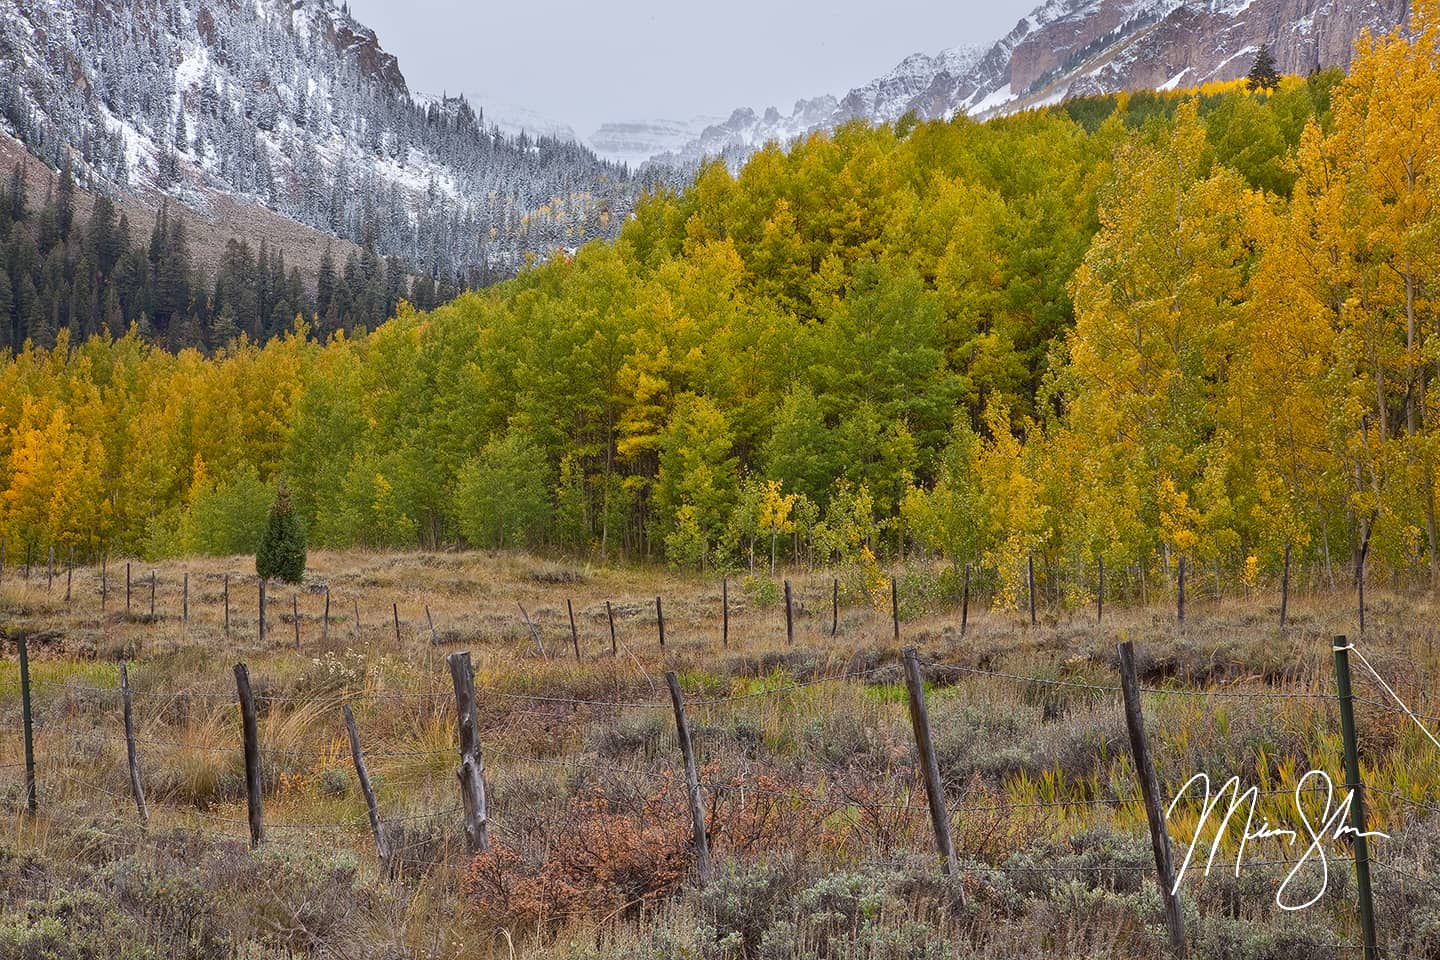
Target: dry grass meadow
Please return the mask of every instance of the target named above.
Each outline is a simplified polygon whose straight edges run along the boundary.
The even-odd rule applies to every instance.
[[[109,564],[103,616],[98,569],[60,571],[51,587],[40,563],[25,581],[11,563],[0,582],[0,805],[0,957],[396,958],[507,957],[867,958],[1163,956],[1165,937],[1150,847],[1118,694],[1115,643],[1128,638],[1138,649],[1148,732],[1166,797],[1198,771],[1260,787],[1259,820],[1295,825],[1295,780],[1314,767],[1342,782],[1331,636],[1356,633],[1353,597],[1297,590],[1282,633],[1274,591],[1250,598],[1192,596],[1185,630],[1175,627],[1171,598],[1152,586],[1149,606],[1113,599],[1099,628],[1092,609],[1042,610],[1038,626],[975,597],[963,639],[958,607],[929,567],[900,572],[901,645],[895,644],[889,612],[853,574],[842,575],[838,633],[831,637],[831,571],[731,578],[729,645],[721,645],[721,581],[651,568],[583,566],[519,554],[312,554],[304,586],[269,590],[269,642],[259,642],[253,557],[157,564],[155,616],[150,616],[149,565],[133,564],[130,614],[125,613],[124,561]],[[1371,679],[1356,673],[1360,748],[1371,827],[1391,834],[1372,847],[1380,940],[1392,957],[1440,957],[1439,843],[1431,839],[1440,752]],[[1354,876],[1345,842],[1327,844],[1328,878],[1312,863],[1291,886],[1292,901],[1325,891],[1306,911],[1279,910],[1274,893],[1300,852],[1275,840],[1251,842],[1238,877],[1228,868],[1187,875],[1182,890],[1191,955],[1231,958],[1359,956]],[[1437,715],[1431,597],[1373,591],[1361,650],[1417,714]],[[490,852],[466,854],[458,804],[455,706],[444,656],[460,649],[473,654],[490,806]],[[926,663],[930,716],[960,867],[954,878],[938,870],[901,675],[899,645],[916,646]],[[682,767],[664,673],[678,673],[694,732],[715,874],[702,885],[695,873]],[[234,662],[247,662],[259,701],[267,841],[249,850]],[[341,703],[353,706],[396,862],[379,869],[341,718]],[[33,682],[39,811],[25,815],[17,639],[26,636]],[[142,828],[130,790],[118,684],[118,661],[129,661],[138,754],[151,820]],[[797,613],[793,646],[786,639],[780,575],[793,580]],[[1172,842],[1194,832],[1199,810],[1187,803],[1171,819]],[[516,604],[538,623],[548,656],[538,652]],[[663,597],[667,645],[658,646],[654,596]],[[614,610],[619,648],[612,656],[605,601]],[[229,574],[231,633],[225,637],[222,597]],[[567,599],[576,613],[579,659],[571,643]],[[181,621],[184,576],[189,575],[190,616]]]

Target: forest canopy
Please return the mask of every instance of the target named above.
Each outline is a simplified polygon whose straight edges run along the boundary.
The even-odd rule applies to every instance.
[[[1027,555],[1053,569],[1157,567],[1183,555],[1250,584],[1285,552],[1339,577],[1357,550],[1393,573],[1437,574],[1436,467],[1440,454],[1440,340],[1435,299],[1440,260],[1438,20],[1434,3],[1420,3],[1410,31],[1362,42],[1348,78],[1333,71],[1250,91],[1243,81],[1206,90],[1096,97],[1002,119],[846,127],[783,149],[767,146],[734,175],[716,162],[687,191],[648,196],[618,237],[532,267],[513,280],[422,313],[402,302],[392,320],[365,336],[337,332],[319,344],[305,321],[261,348],[241,336],[213,357],[149,347],[135,334],[21,349],[0,371],[0,528],[11,545],[73,545],[81,553],[233,549],[284,477],[313,546],[526,545],[700,567],[862,560],[918,552],[976,566],[1005,594],[1018,589]]]

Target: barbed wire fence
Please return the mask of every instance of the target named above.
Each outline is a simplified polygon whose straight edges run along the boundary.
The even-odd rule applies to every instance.
[[[223,837],[261,842],[300,842],[316,836],[357,838],[369,829],[384,870],[430,870],[438,858],[413,855],[420,850],[446,855],[455,826],[462,828],[466,857],[486,851],[490,831],[504,838],[508,826],[492,817],[486,795],[485,759],[671,783],[683,777],[701,883],[709,871],[705,798],[741,789],[776,803],[804,804],[832,811],[856,805],[853,795],[828,795],[822,786],[765,784],[702,770],[690,746],[687,710],[725,709],[756,700],[786,697],[815,686],[890,678],[893,664],[800,680],[724,696],[686,695],[673,672],[667,675],[671,698],[603,699],[475,685],[468,652],[448,655],[453,687],[414,691],[372,690],[310,696],[283,696],[252,692],[238,683],[235,696],[211,690],[122,689],[30,676],[24,633],[16,637],[20,663],[19,687],[22,699],[24,760],[0,762],[0,777],[21,773],[27,808],[32,814],[64,784],[81,794],[111,800],[115,812],[133,803],[146,819],[141,772],[147,750],[191,751],[234,758],[237,751],[245,755],[245,817],[229,816],[199,806],[165,810],[171,821]],[[1368,856],[1364,796],[1367,790],[1427,814],[1440,812],[1440,805],[1360,782],[1352,704],[1407,717],[1435,742],[1426,725],[1440,719],[1411,711],[1356,648],[1342,637],[1334,641],[1339,698],[1302,690],[1236,690],[1141,686],[1135,674],[1132,648],[1120,645],[1121,683],[1117,685],[923,661],[912,647],[904,650],[906,698],[916,742],[916,765],[924,782],[924,800],[864,800],[871,807],[931,821],[941,870],[958,871],[951,826],[981,814],[1045,816],[1072,809],[1144,809],[1156,858],[1155,866],[1109,863],[1095,870],[1153,874],[1165,902],[1172,950],[1183,954],[1185,941],[1166,820],[1181,797],[1161,797],[1143,725],[1142,699],[1187,698],[1288,701],[1339,706],[1344,742],[1353,856],[1328,856],[1328,862],[1354,865],[1362,943],[1307,944],[1366,957],[1402,956],[1378,944],[1368,868],[1373,865],[1397,882],[1431,884],[1411,868]],[[1025,686],[1078,690],[1124,708],[1141,795],[1074,798],[976,805],[951,802],[939,774],[926,713],[925,671],[940,670]],[[364,752],[356,735],[346,751],[338,733],[327,750],[304,749],[261,741],[252,715],[242,721],[242,742],[231,746],[135,734],[128,721],[132,697],[210,701],[219,710],[239,703],[242,715],[257,708],[336,712],[364,699],[386,704],[425,703],[447,711],[453,700],[459,746],[404,750],[393,744]],[[560,707],[572,710],[673,712],[683,769],[659,771],[576,756],[541,756],[482,741],[474,707],[479,695],[516,704],[514,711]],[[98,733],[100,742],[125,748],[132,770],[130,794],[87,773],[74,755],[35,757],[31,687],[84,696],[107,724],[121,699],[128,719],[123,732]],[[339,761],[351,756],[372,814],[335,819],[269,820],[262,809],[267,786],[275,785],[263,766],[278,759]],[[456,791],[455,779],[442,773],[447,761],[459,759],[458,800],[421,813],[380,810],[363,770],[367,761],[407,761],[429,766],[407,782],[431,800]],[[1348,652],[1355,651],[1391,701],[1356,696],[1350,690]],[[988,868],[1003,873],[1073,874],[1077,868],[998,863]],[[1302,867],[1303,859],[1246,860],[1250,866]],[[380,774],[388,787],[405,785],[399,769]],[[189,574],[184,578],[182,625],[189,623]],[[156,578],[143,579],[152,621]],[[231,628],[229,577],[224,580],[225,628]],[[660,644],[664,644],[664,614],[658,596],[655,605]],[[892,583],[892,615],[899,635],[899,603]],[[326,588],[324,628],[328,636],[330,597]],[[1256,795],[1279,796],[1293,791],[1270,788]],[[110,587],[101,573],[102,611]],[[134,588],[127,563],[127,609]],[[259,618],[262,637],[267,613],[261,605]],[[903,861],[865,860],[879,866]],[[838,624],[838,584],[833,615]],[[787,628],[792,624],[787,588]],[[725,621],[729,622],[727,583]]]

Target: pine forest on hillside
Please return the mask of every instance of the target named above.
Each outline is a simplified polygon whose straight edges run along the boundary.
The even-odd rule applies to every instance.
[[[1264,84],[1090,98],[998,120],[850,127],[756,154],[736,176],[716,162],[688,190],[647,196],[620,234],[425,312],[401,302],[393,319],[368,335],[299,327],[261,346],[242,337],[210,358],[190,349],[170,354],[133,335],[59,333],[53,350],[31,345],[4,367],[0,396],[3,532],[12,546],[72,545],[83,555],[247,550],[283,476],[315,546],[532,546],[708,569],[786,562],[871,564],[915,552],[972,565],[1005,598],[1017,598],[1026,556],[1078,598],[1097,559],[1119,572],[1167,566],[1181,555],[1235,584],[1273,575],[1288,545],[1300,562],[1338,582],[1361,552],[1374,570],[1402,579],[1440,576],[1436,497],[1440,428],[1440,337],[1433,297],[1440,247],[1434,182],[1438,15],[1422,5],[1412,32],[1365,42],[1351,70]]]

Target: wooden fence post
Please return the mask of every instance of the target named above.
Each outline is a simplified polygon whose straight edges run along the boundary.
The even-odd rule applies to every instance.
[[[352,597],[353,609],[353,629],[354,639],[357,644],[360,640],[362,630],[357,597]]]
[[[1030,624],[1034,627],[1037,623],[1036,608],[1034,566],[1033,553],[1027,556],[1027,578],[1029,602]]]
[[[962,596],[962,613],[960,635],[963,640],[966,635],[968,624],[968,606],[970,591],[970,587],[971,571],[970,564],[967,563],[964,572],[964,582]]]
[[[891,581],[892,619],[894,641],[898,643],[900,640],[900,623],[898,609],[898,583],[896,578],[892,576]]]
[[[248,823],[252,848],[258,847],[264,838],[261,771],[256,712],[248,668],[245,663],[238,663],[233,667],[237,686],[237,693],[242,716]]]
[[[188,571],[183,574],[182,593],[182,637],[188,629],[188,612],[189,606]]]
[[[108,557],[102,554],[101,575],[101,613],[103,617],[106,612],[106,608],[108,599]],[[3,567],[3,559],[0,559],[0,567]],[[0,554],[3,554],[3,547],[0,547]]]
[[[1178,560],[1177,603],[1177,622],[1179,626],[1183,627],[1185,620],[1185,592],[1186,558],[1182,555]]]
[[[792,592],[791,583],[787,578],[784,582],[787,645],[793,645],[794,641],[794,628],[792,602]]]
[[[298,609],[298,593],[292,591],[292,619],[295,647],[297,651],[301,649],[300,620]]]
[[[910,647],[902,651],[911,720],[925,786],[935,839],[945,873],[953,877],[957,874],[958,868],[950,831],[949,816],[945,803],[944,790],[932,741],[922,675],[916,648]]]
[[[698,777],[698,770],[678,679],[674,671],[667,671],[666,680],[671,696],[677,727],[677,735],[685,767],[689,811],[691,816],[696,853],[697,872],[702,886],[708,881],[711,871],[710,858]]]
[[[1347,783],[1350,794],[1350,816],[1353,839],[1359,913],[1362,927],[1364,960],[1373,960],[1377,955],[1377,943],[1373,899],[1372,895],[1363,784],[1360,775],[1348,653],[1351,647],[1344,636],[1337,636],[1332,642],[1335,664]]]
[[[119,675],[122,698],[123,724],[127,750],[127,763],[132,792],[142,825],[148,825],[148,810],[139,769],[134,731],[132,694],[128,679],[127,663],[122,660],[119,665]]]
[[[392,612],[395,640],[397,645],[401,643],[400,623],[398,617],[398,602],[392,602]]]
[[[722,579],[722,647],[728,647],[729,618],[728,599],[728,576]]]
[[[839,598],[838,585],[838,576],[832,579],[832,625],[831,636],[834,637],[838,635],[838,602]]]
[[[0,536],[0,582],[3,582],[3,573],[6,560],[8,547],[7,538]]]
[[[26,546],[24,573],[24,579],[28,582],[31,576],[31,572],[33,551],[33,543],[27,541]]]
[[[661,597],[657,595],[655,599],[659,642],[659,646],[663,649],[665,645],[665,634],[663,612]]]
[[[1355,576],[1357,586],[1359,622],[1359,633],[1363,638],[1366,627],[1365,614],[1366,610],[1365,595],[1366,549],[1356,549]]]
[[[266,645],[268,636],[266,584],[266,579],[262,577],[259,581],[259,640],[262,647]]]
[[[528,627],[531,634],[542,657],[548,659],[548,655],[543,645],[540,632],[537,624],[532,621],[523,605],[517,601],[517,606],[521,612],[522,618]]]
[[[47,570],[47,592],[53,591],[53,583],[55,572],[55,549],[52,544],[48,549]]]
[[[607,617],[609,622],[612,656],[618,655],[618,646],[616,637],[615,624],[611,602],[607,599],[606,604]]]
[[[132,586],[131,563],[127,560],[126,567],[126,602],[125,613],[127,618],[131,616],[132,600]]]
[[[327,583],[325,587],[325,597],[324,610],[322,622],[322,645],[328,644],[328,631],[330,623],[330,610],[331,600],[330,589]]]
[[[33,719],[27,641],[25,632],[20,631],[17,639],[22,701],[22,725],[24,757],[26,808],[31,815],[37,811],[37,796],[33,734]]]
[[[574,616],[572,600],[567,597],[567,611],[569,618],[572,636],[572,644],[575,657],[577,664],[581,661],[580,651],[578,641],[578,632]]]
[[[486,798],[483,777],[484,771],[475,712],[476,707],[474,682],[469,651],[452,653],[447,656],[456,700],[460,761],[457,771],[464,814],[464,829],[469,852],[478,853],[488,851],[488,822]]]
[[[74,564],[74,546],[68,548],[66,575],[66,582],[65,603],[70,604],[72,597],[73,570]]]
[[[1097,624],[1103,623],[1103,616],[1105,589],[1105,571],[1103,555],[1098,557],[1098,582],[1097,605]]]
[[[429,606],[426,604],[424,609],[426,614],[428,628],[429,628],[432,646],[438,646],[439,642],[438,633],[435,627]]]
[[[350,742],[352,758],[362,792],[366,802],[369,820],[376,847],[378,861],[383,872],[388,873],[391,868],[391,853],[382,822],[379,815],[378,805],[361,749],[357,725],[349,704],[342,704],[342,712]]]
[[[156,594],[157,574],[153,569],[150,576],[149,605],[149,618],[153,621],[155,617]]]
[[[1165,822],[1157,775],[1150,756],[1141,707],[1140,689],[1135,666],[1133,644],[1126,641],[1118,645],[1122,691],[1129,737],[1145,806],[1171,947],[1176,957],[1185,956],[1183,915],[1175,886],[1170,844]]]
[[[1290,575],[1291,545],[1287,544],[1284,551],[1280,616],[1280,627],[1283,631],[1287,625],[1288,613],[1288,592]]]
[[[228,573],[223,575],[223,622],[224,638],[228,641],[230,637],[230,607],[229,584]]]

